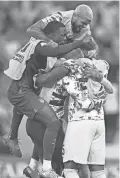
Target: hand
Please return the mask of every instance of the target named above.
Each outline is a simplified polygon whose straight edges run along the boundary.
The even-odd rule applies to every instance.
[[[74,45],[74,49],[79,48],[81,48],[83,44],[90,42],[92,39],[93,38],[89,35],[87,34],[82,37],[78,39],[74,40],[73,45]]]
[[[86,64],[84,71],[84,73],[86,76],[86,77],[90,78],[95,81],[100,82],[102,81],[103,77],[102,73],[100,73],[94,65]]]
[[[90,58],[96,58],[97,52],[96,50],[91,50],[89,51],[88,52],[87,57]]]
[[[91,41],[92,39],[92,37],[88,34],[86,34],[82,39],[82,40],[83,43],[87,43]]]
[[[57,60],[54,66],[54,67],[58,67],[62,65],[65,60],[66,62],[66,59],[65,58],[61,58]]]
[[[48,43],[49,46],[56,47],[59,45],[52,40],[51,39]]]

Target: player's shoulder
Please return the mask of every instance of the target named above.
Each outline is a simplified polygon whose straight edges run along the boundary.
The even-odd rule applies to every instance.
[[[48,43],[46,41],[42,40],[40,40],[37,44],[35,48],[37,54],[38,52],[40,55],[40,49],[41,51],[43,47],[47,47],[48,45]]]
[[[61,22],[63,18],[61,12],[56,12],[52,14],[51,14],[48,16],[40,20],[44,23],[47,24],[52,21],[60,21]]]
[[[62,21],[65,25],[66,24],[71,21],[74,10],[69,10],[71,11],[64,11],[60,12],[62,15]]]
[[[39,40],[39,43],[38,41],[37,46],[41,47],[48,46],[48,43],[44,40]]]
[[[69,17],[72,17],[74,10],[71,10],[67,11],[60,11],[61,14],[63,18],[67,17],[65,18]]]

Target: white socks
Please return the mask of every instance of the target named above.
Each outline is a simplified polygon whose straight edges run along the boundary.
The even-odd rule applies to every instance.
[[[78,171],[74,169],[64,169],[64,174],[65,178],[80,178],[78,174]]]
[[[47,170],[52,169],[51,162],[52,161],[44,160],[43,161],[43,165],[41,161],[38,162],[38,161],[32,158],[31,159],[29,165],[29,167],[33,170],[37,170],[37,168],[40,172],[41,171],[43,167],[43,170]]]
[[[38,165],[38,169],[41,173],[43,166],[43,165],[41,161],[39,161]]]
[[[52,169],[51,162],[50,160],[43,160],[43,170],[47,170]]]
[[[29,165],[29,167],[33,170],[39,169],[38,168],[38,161],[32,158],[31,159]]]
[[[37,170],[41,171],[43,166],[41,161],[38,161],[32,158],[31,159],[29,165],[29,167],[33,170]]]
[[[105,171],[103,170],[99,170],[101,171],[95,171],[91,172],[91,178],[106,178]]]

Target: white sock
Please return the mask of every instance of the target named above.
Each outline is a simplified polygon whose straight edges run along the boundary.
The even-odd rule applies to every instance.
[[[41,161],[39,161],[38,165],[38,169],[41,173],[41,171],[43,167],[43,165]]]
[[[78,171],[75,169],[64,169],[64,174],[65,178],[80,178],[78,174]]]
[[[103,170],[99,170],[101,171],[92,171],[91,174],[91,178],[106,178],[105,171]]]
[[[43,170],[53,169],[52,168],[51,161],[49,160],[43,160]]]
[[[29,165],[30,168],[34,170],[38,169],[38,161],[32,158],[31,159]]]

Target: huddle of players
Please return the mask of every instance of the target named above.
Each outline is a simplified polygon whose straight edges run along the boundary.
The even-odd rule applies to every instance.
[[[51,164],[57,139],[58,132],[61,126],[61,121],[66,125],[65,119],[63,121],[64,113],[64,103],[69,95],[68,112],[68,125],[66,131],[63,148],[64,150],[63,160],[64,164],[64,175],[66,178],[79,177],[78,172],[78,167],[85,165],[90,164],[91,177],[105,178],[104,168],[105,150],[104,118],[103,107],[107,93],[112,93],[112,85],[106,78],[109,68],[108,63],[102,60],[92,60],[85,58],[83,53],[80,49],[89,51],[88,54],[89,57],[96,53],[97,46],[90,34],[89,24],[92,19],[92,11],[87,5],[80,5],[73,11],[69,11],[58,13],[40,21],[40,25],[43,27],[46,38],[39,36],[39,33],[36,29],[36,33],[34,36],[38,39],[33,38],[18,52],[10,62],[9,68],[4,73],[13,79],[8,91],[8,98],[14,107],[11,129],[11,133],[4,137],[4,141],[12,150],[16,156],[21,157],[21,152],[17,140],[17,134],[19,126],[23,116],[26,115],[31,123],[31,127],[36,124],[43,124],[41,128],[45,127],[42,132],[44,133],[43,137],[39,139],[41,133],[34,133],[32,139],[35,145],[34,150],[37,149],[37,159],[32,159],[37,165],[38,159],[41,161],[42,169],[39,174],[28,166],[23,172],[29,177],[36,178],[40,176],[53,178],[54,177],[61,177],[52,168]],[[33,132],[38,128],[31,128]],[[96,144],[93,142],[98,137]],[[37,96],[40,91],[40,97]],[[47,100],[44,94],[46,92]],[[49,42],[48,39],[54,40]],[[36,24],[33,28],[37,28]],[[14,65],[14,69],[10,66]],[[79,138],[75,137],[79,134]],[[102,158],[97,158],[101,155]],[[95,148],[99,148],[99,151]]]

